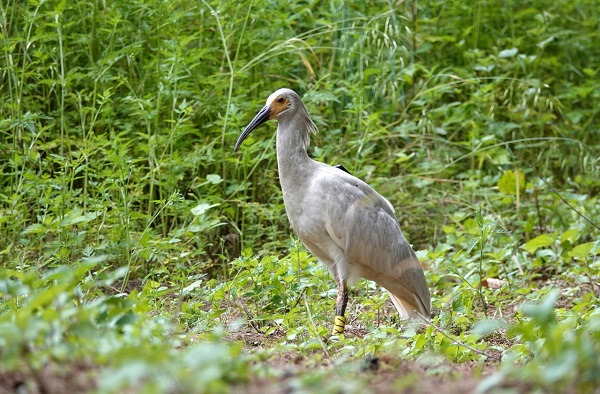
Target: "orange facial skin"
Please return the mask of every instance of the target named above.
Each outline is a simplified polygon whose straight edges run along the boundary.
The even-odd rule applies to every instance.
[[[289,108],[290,104],[288,100],[284,97],[283,96],[279,96],[270,103],[269,108],[270,106],[270,111],[269,120],[277,117],[279,113],[280,113],[288,108]]]

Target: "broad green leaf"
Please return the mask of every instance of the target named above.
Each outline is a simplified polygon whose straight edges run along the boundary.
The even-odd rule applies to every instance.
[[[496,66],[492,64],[492,65],[487,66],[479,65],[475,65],[473,68],[474,70],[479,71],[489,72],[493,70],[495,67]]]
[[[507,326],[507,323],[504,321],[496,319],[484,319],[477,322],[473,328],[472,333],[482,336],[492,333],[498,330]]]
[[[518,52],[518,49],[516,48],[509,48],[511,49],[506,49],[499,52],[498,57],[501,58],[506,58],[515,56]]]
[[[590,255],[590,252],[594,246],[594,242],[590,242],[578,245],[568,252],[568,256],[578,259],[584,259]]]
[[[575,228],[566,231],[562,234],[560,239],[562,243],[563,242],[567,241],[574,242],[577,238],[579,234],[579,230]]]
[[[463,225],[466,232],[473,235],[479,234],[480,230],[479,231],[479,226],[476,220],[472,218],[468,218],[468,219],[464,221]]]
[[[445,225],[442,229],[444,233],[448,234],[452,234],[456,232],[455,226]]]
[[[0,251],[0,255],[6,255],[10,253],[12,249],[13,245],[11,242],[5,249]]]
[[[517,186],[517,177],[515,173],[511,170],[506,170],[502,176],[499,180],[497,185],[500,192],[513,195],[516,194]],[[517,169],[519,189],[521,191],[525,190],[525,176],[523,172]]]
[[[193,291],[199,288],[203,282],[202,278],[193,282],[189,285],[182,289],[182,295],[187,295]]]
[[[110,256],[106,255],[96,255],[98,256],[94,256],[86,257],[82,258],[82,261],[93,264],[99,264],[104,262],[108,260]]]
[[[537,45],[539,48],[543,48],[555,39],[555,37],[553,34],[546,39],[538,43]]]
[[[543,324],[545,325],[555,321],[554,318],[554,307],[558,298],[560,295],[560,291],[557,289],[553,289],[542,299],[540,303],[534,304],[525,304],[522,308],[523,312],[530,316],[536,320],[538,324]]]
[[[529,253],[533,253],[539,248],[546,247],[552,245],[553,241],[551,237],[547,234],[543,234],[539,236],[528,241],[524,246],[524,247]]]
[[[42,291],[28,298],[28,304],[24,308],[20,309],[20,313],[19,317],[22,321],[26,321],[30,312],[38,308],[42,308],[53,301],[59,294],[67,289],[72,285],[68,282],[58,282],[57,284],[43,289]]]
[[[213,205],[206,203],[200,203],[195,207],[191,209],[191,213],[195,216],[199,216],[204,215],[210,208],[220,205],[218,204],[211,204]]]
[[[206,176],[207,181],[213,184],[218,184],[222,182],[222,179],[220,175],[216,174],[210,174]]]
[[[81,223],[85,223],[95,219],[100,215],[100,212],[89,212],[83,215],[81,210],[74,210],[69,213],[59,224],[60,227],[66,227],[75,224]]]
[[[547,364],[543,371],[546,381],[555,382],[561,379],[565,376],[573,373],[576,368],[577,362],[579,357],[575,349],[568,349],[565,351],[560,353]]]
[[[34,223],[29,226],[24,230],[21,233],[21,235],[33,234],[37,234],[45,232],[47,228],[46,226],[40,223]]]

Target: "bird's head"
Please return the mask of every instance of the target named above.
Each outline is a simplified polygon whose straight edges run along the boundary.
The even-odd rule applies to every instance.
[[[304,113],[314,128],[314,125],[308,116],[308,114],[298,94],[291,89],[283,88],[276,91],[269,96],[264,107],[258,112],[250,123],[246,127],[235,144],[234,151],[237,151],[247,136],[257,127],[271,119],[276,119],[280,121],[293,116],[298,113]]]

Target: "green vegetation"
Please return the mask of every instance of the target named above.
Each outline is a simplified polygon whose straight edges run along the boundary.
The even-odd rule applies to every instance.
[[[600,7],[596,0],[510,1],[407,0],[403,2],[241,1],[7,1],[0,6],[0,391],[207,392],[283,389],[326,392],[400,391],[427,392],[431,386],[483,391],[509,387],[519,390],[591,392],[600,386],[599,231],[600,203]],[[434,326],[399,321],[385,293],[369,282],[360,281],[351,292],[346,336],[324,343],[331,327],[335,295],[333,278],[294,238],[286,219],[276,171],[273,124],[255,131],[237,155],[232,152],[236,137],[273,90],[286,86],[300,92],[320,131],[313,139],[310,154],[320,161],[342,165],[393,202],[404,232],[420,256],[433,296]]]

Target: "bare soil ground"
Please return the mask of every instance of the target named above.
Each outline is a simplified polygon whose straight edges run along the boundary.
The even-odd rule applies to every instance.
[[[11,394],[16,393],[39,394],[78,393],[91,392],[96,386],[95,373],[98,369],[96,366],[82,362],[59,366],[55,364],[48,364],[38,370],[29,369],[12,371],[8,372],[0,371],[0,394]]]

